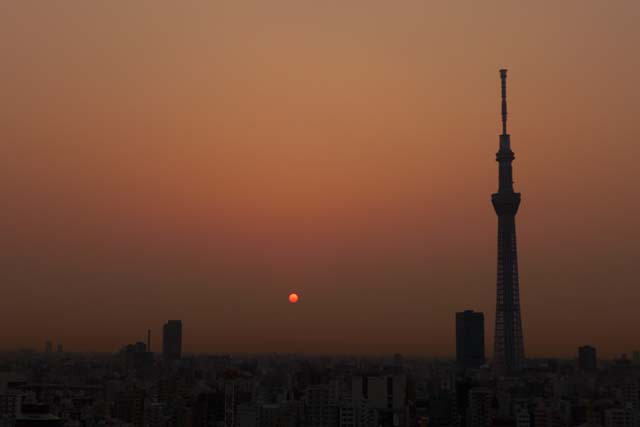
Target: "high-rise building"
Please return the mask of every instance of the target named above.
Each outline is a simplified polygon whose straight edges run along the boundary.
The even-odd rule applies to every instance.
[[[45,353],[49,354],[53,352],[53,342],[51,341],[47,341],[46,340],[44,349]]]
[[[339,410],[337,404],[336,399],[330,385],[325,384],[321,385],[315,385],[307,387],[303,395],[303,399],[305,411],[305,426],[314,427],[318,427],[333,426],[337,424],[339,419]]]
[[[247,403],[243,403],[238,405],[236,409],[236,415],[235,419],[236,423],[236,427],[258,427],[260,422],[260,409],[258,406]]]
[[[622,402],[627,406],[635,410],[640,409],[640,385],[636,379],[627,379],[621,383],[620,389],[621,393],[620,393]]]
[[[533,412],[533,427],[564,427],[570,425],[571,407],[570,403],[561,399],[536,399],[535,406]]]
[[[514,400],[513,405],[513,410],[515,421],[515,427],[531,427],[531,415],[528,406],[528,399],[523,399],[521,400]]]
[[[138,427],[144,425],[145,390],[132,385],[118,394],[115,400],[113,410],[114,418],[125,423]]]
[[[624,407],[622,408],[614,408],[608,409],[604,411],[604,427],[634,427],[634,413],[632,408],[628,407]]]
[[[492,203],[498,218],[498,252],[497,275],[497,289],[493,365],[494,372],[499,375],[508,374],[521,369],[524,359],[524,348],[519,291],[515,218],[521,199],[520,193],[513,192],[512,163],[515,157],[510,145],[510,136],[507,131],[506,76],[508,70],[500,69],[502,104],[502,131],[499,142],[499,150],[496,155],[496,159],[499,164],[499,187],[497,193],[492,194]]]
[[[480,312],[475,312],[471,310],[464,310],[466,311],[456,313],[456,359],[458,366],[466,368],[477,368],[485,363],[484,323],[484,314]]]
[[[154,401],[152,401],[145,405],[145,413],[144,415],[145,425],[149,427],[163,427],[167,425],[167,418],[164,414],[165,410],[165,403]]]
[[[23,399],[25,396],[20,392],[1,390],[0,388],[0,420],[6,417],[9,418],[15,418],[17,414],[21,413],[21,406]]]
[[[350,415],[354,418],[348,417],[344,407],[340,410],[344,415],[340,415],[342,425],[350,425],[347,421],[351,418],[357,426],[400,425],[404,425],[405,404],[407,400],[407,378],[406,374],[388,373],[390,374],[380,373],[376,375],[352,375],[350,383],[351,393],[347,400],[354,409]]]
[[[588,345],[585,345],[578,348],[579,358],[579,368],[584,371],[595,371],[597,368],[597,355],[596,348]]]
[[[492,405],[493,395],[491,389],[484,387],[475,387],[470,389],[468,397],[469,405],[467,418],[469,427],[488,427],[492,425]]]
[[[182,324],[181,320],[170,320],[163,326],[163,357],[169,361],[177,360],[181,358],[182,342]]]

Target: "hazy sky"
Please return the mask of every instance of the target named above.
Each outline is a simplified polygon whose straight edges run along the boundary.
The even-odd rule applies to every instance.
[[[525,348],[528,356],[573,355],[578,345],[590,343],[609,356],[638,349],[640,225],[638,158],[640,154],[640,3],[636,1],[451,2],[367,0],[141,1],[19,1],[4,1],[0,7],[0,197],[0,287],[0,348],[41,347],[48,338],[70,350],[115,350],[123,344],[144,339],[149,327],[159,350],[161,325],[166,319],[183,319],[185,351],[234,352],[279,351],[392,353],[450,355],[454,352],[454,312],[469,308],[486,312],[487,350],[491,355],[495,300],[497,220],[489,198],[496,189],[499,118],[499,68],[509,68],[509,129],[515,154],[515,184],[523,199],[517,219]],[[290,306],[286,294],[299,291],[302,302]]]

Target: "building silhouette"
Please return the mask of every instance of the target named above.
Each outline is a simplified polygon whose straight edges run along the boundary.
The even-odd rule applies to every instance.
[[[597,368],[597,353],[596,348],[586,345],[578,348],[579,362],[579,366],[580,370],[587,371],[595,371]]]
[[[485,363],[484,321],[484,314],[480,312],[475,312],[471,310],[464,310],[466,311],[456,313],[456,361],[459,366],[465,368],[477,368]]]
[[[604,411],[604,427],[634,427],[634,412],[632,408],[626,407],[622,407],[620,408],[614,408],[608,409]]]
[[[134,385],[130,385],[125,389],[120,392],[115,399],[113,410],[114,417],[118,420],[133,426],[140,427],[144,425],[144,405],[146,394],[144,390]]]
[[[491,389],[484,387],[473,387],[468,394],[468,400],[469,404],[467,417],[468,421],[468,427],[490,427],[492,424],[492,409],[493,395]]]
[[[163,356],[165,360],[170,361],[181,359],[182,341],[182,324],[181,320],[170,320],[163,326]]]
[[[497,288],[493,366],[494,372],[498,375],[508,374],[520,369],[524,359],[524,347],[520,307],[515,218],[521,200],[520,193],[514,192],[512,174],[512,163],[515,157],[510,145],[510,136],[507,131],[506,76],[508,70],[500,69],[502,102],[502,133],[499,139],[499,150],[496,155],[496,159],[499,164],[499,188],[497,193],[492,194],[492,203],[498,218],[498,243]]]

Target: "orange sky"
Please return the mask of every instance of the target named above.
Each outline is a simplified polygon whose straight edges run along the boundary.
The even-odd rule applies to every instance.
[[[515,153],[515,185],[524,198],[517,219],[525,345],[528,356],[573,355],[578,345],[591,343],[608,356],[640,348],[633,326],[640,322],[638,272],[640,231],[637,162],[640,151],[640,58],[638,54],[640,3],[634,1],[484,2],[255,0],[198,2],[141,1],[131,2],[42,1],[21,0],[0,6],[0,145],[1,245],[0,347],[41,347],[48,338],[72,350],[109,350],[144,337],[150,326],[159,350],[161,324],[170,317],[183,319],[185,351],[266,351],[351,352],[450,355],[454,352],[454,312],[470,308],[486,312],[487,349],[491,353],[495,296],[496,219],[489,197],[497,188],[496,154],[499,131],[499,67],[509,68],[509,128]],[[286,303],[291,290],[301,293],[300,304]]]

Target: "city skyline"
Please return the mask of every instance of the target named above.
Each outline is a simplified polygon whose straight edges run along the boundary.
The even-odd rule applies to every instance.
[[[266,8],[263,3],[177,6],[142,1],[129,7],[73,1],[57,6],[26,1],[11,3],[0,18],[0,46],[6,66],[0,86],[6,98],[0,107],[0,145],[4,152],[0,193],[4,197],[0,252],[3,271],[0,321],[11,326],[0,334],[0,349],[41,348],[46,341],[63,344],[66,351],[114,351],[129,342],[144,341],[147,328],[154,330],[154,350],[159,353],[161,326],[169,319],[181,319],[185,324],[184,353],[338,353],[452,356],[456,353],[453,314],[468,309],[484,312],[486,325],[495,325],[495,216],[485,199],[495,188],[495,134],[501,122],[495,70],[510,69],[511,132],[517,136],[517,189],[527,195],[518,218],[519,258],[527,357],[575,356],[575,349],[589,342],[604,359],[637,350],[637,339],[623,326],[637,324],[640,211],[635,161],[639,153],[640,59],[635,53],[640,5],[629,0],[610,5],[595,1],[555,5],[552,13],[543,5],[429,5],[411,0],[400,7],[381,1],[307,5],[285,0]],[[486,326],[487,357],[492,358],[493,327]],[[301,301],[291,305],[286,298],[294,291]]]

